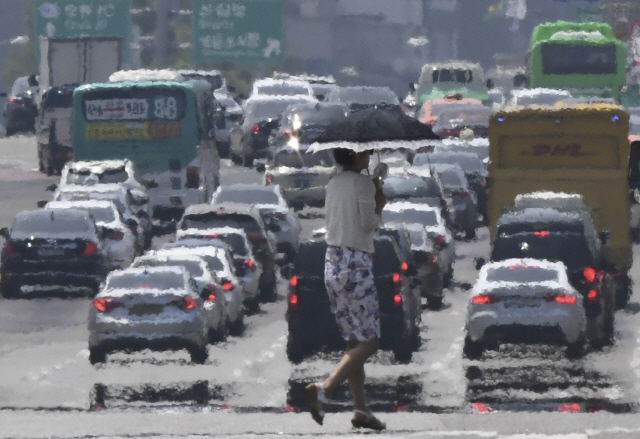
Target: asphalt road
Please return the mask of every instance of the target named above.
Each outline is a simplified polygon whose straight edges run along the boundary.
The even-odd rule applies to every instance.
[[[235,436],[263,436],[350,435],[350,406],[346,385],[336,395],[323,427],[316,426],[305,411],[300,391],[305,384],[329,373],[338,361],[338,355],[318,356],[294,367],[286,359],[286,281],[279,280],[279,301],[263,305],[261,313],[248,317],[246,333],[210,347],[209,361],[204,365],[191,365],[187,352],[112,354],[106,364],[91,367],[88,360],[86,320],[90,303],[87,299],[0,300],[0,437],[177,437],[198,437],[211,434]],[[519,433],[559,434],[569,438],[604,437],[640,437],[640,423],[637,415],[640,398],[640,302],[635,295],[626,308],[616,314],[616,344],[602,351],[590,351],[582,360],[566,360],[560,348],[508,346],[487,354],[478,362],[461,358],[467,292],[465,287],[476,280],[473,257],[488,255],[488,231],[481,228],[476,241],[458,242],[453,287],[447,293],[442,311],[423,310],[422,346],[409,365],[395,364],[390,353],[380,352],[367,366],[367,395],[390,429],[383,437],[548,437],[544,436],[510,436]],[[0,226],[9,226],[17,211],[36,208],[36,201],[51,197],[44,187],[57,180],[37,173],[35,140],[31,137],[0,138]],[[260,181],[261,176],[253,171],[224,164],[222,183]],[[303,235],[322,225],[321,219],[303,220]],[[633,277],[640,282],[638,266],[634,264]]]

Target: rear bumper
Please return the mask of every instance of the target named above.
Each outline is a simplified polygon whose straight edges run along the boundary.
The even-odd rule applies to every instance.
[[[293,188],[289,189],[281,187],[283,195],[287,202],[296,201],[301,202],[316,207],[323,207],[325,202],[326,194],[326,187],[313,187],[301,189],[297,188]]]
[[[89,348],[100,348],[106,352],[127,351],[141,351],[147,349],[154,351],[169,351],[193,348],[197,346],[202,346],[207,344],[206,338],[199,334],[194,333],[178,336],[166,336],[154,338],[146,338],[133,336],[116,338],[116,337],[109,338],[91,335],[89,342]]]
[[[104,278],[106,274],[107,269],[102,259],[98,259],[90,262],[86,261],[72,261],[58,262],[54,261],[40,262],[31,262],[27,261],[7,263],[3,266],[1,279],[3,283],[9,282],[21,285],[38,285],[85,286],[97,288]]]

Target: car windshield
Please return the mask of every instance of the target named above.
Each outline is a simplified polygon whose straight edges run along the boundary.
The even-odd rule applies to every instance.
[[[347,103],[368,104],[387,103],[398,104],[399,102],[397,95],[392,90],[385,88],[364,88],[356,87],[352,88],[346,87],[333,92],[335,95],[336,101]]]
[[[450,169],[444,170],[437,170],[437,173],[442,183],[445,188],[462,188],[465,186],[465,182],[460,174],[454,170]]]
[[[285,99],[273,99],[269,100],[252,101],[245,110],[246,118],[252,120],[259,120],[278,119],[280,115],[287,107],[295,102]]]
[[[66,180],[66,184],[87,185],[98,183],[102,184],[117,183],[123,183],[127,181],[128,177],[127,171],[123,168],[111,169],[107,169],[100,173],[95,173],[88,170],[69,169]]]
[[[173,260],[175,259],[165,260],[144,259],[134,263],[135,267],[154,267],[163,266],[184,267],[192,276],[197,277],[201,277],[204,273],[201,264],[196,261],[190,260]]]
[[[279,198],[277,194],[270,190],[253,190],[248,188],[236,189],[223,187],[220,193],[216,195],[214,202],[217,203],[231,202],[245,204],[279,204]]]
[[[432,226],[438,226],[438,220],[436,212],[432,210],[421,210],[409,208],[397,211],[382,210],[382,218],[384,222],[397,223],[409,223],[407,224],[416,223],[427,227]]]
[[[182,274],[175,272],[162,272],[124,273],[110,276],[107,281],[106,289],[157,289],[161,290],[182,289],[186,289],[185,280]]]
[[[87,216],[56,210],[38,212],[35,214],[18,216],[15,220],[12,227],[12,234],[26,235],[31,233],[35,236],[65,234],[71,234],[86,235],[94,230],[93,222]]]
[[[207,229],[223,227],[230,227],[243,230],[247,233],[258,232],[262,232],[259,223],[252,217],[248,215],[220,213],[216,212],[211,212],[206,214],[192,215],[187,215],[182,223],[182,230],[185,230],[193,228],[202,230]]]
[[[410,198],[433,197],[440,197],[437,188],[433,188],[433,185],[429,185],[424,178],[416,176],[402,177],[390,176],[384,181],[383,191],[387,198],[391,199],[398,198]]]
[[[511,266],[491,268],[487,269],[487,281],[494,282],[513,282],[524,283],[535,282],[558,281],[559,277],[559,274],[557,270],[535,266],[528,265],[523,263],[517,263]]]
[[[280,84],[262,85],[258,86],[258,93],[264,95],[284,95],[288,96],[303,95],[309,95],[309,88],[301,85],[282,83],[284,84]]]
[[[298,168],[320,166],[329,167],[333,166],[334,162],[331,152],[327,151],[321,151],[313,154],[304,152],[283,150],[275,154],[273,162],[275,167],[287,167]]]

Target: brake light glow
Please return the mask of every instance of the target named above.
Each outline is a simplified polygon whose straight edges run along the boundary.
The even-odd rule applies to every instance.
[[[216,295],[213,293],[208,296],[207,300],[211,302],[215,302],[216,298]]]
[[[14,259],[22,257],[20,253],[13,244],[9,243],[7,243],[6,248],[6,256],[11,259]]]
[[[244,264],[250,268],[252,268],[254,266],[254,262],[251,260],[246,260],[245,259]]]
[[[107,312],[124,305],[122,303],[113,299],[95,299],[93,304],[96,309],[101,312]]]
[[[257,125],[255,125],[251,127],[250,132],[252,134],[256,134],[260,132],[260,127]]]
[[[576,297],[572,296],[565,295],[555,296],[555,301],[562,304],[575,304],[576,302]]]
[[[542,238],[546,237],[550,235],[550,232],[548,231],[535,231],[534,234],[536,236]]]
[[[291,309],[297,309],[298,302],[298,298],[297,294],[293,293],[290,293],[288,296],[288,304]]]
[[[598,291],[594,289],[593,289],[589,291],[587,296],[589,303],[593,304],[598,302]]]
[[[267,184],[271,184],[273,181],[273,176],[269,174],[266,174],[265,179]]]
[[[203,236],[208,239],[214,239],[218,238],[218,235],[216,234],[211,234]]]
[[[85,248],[85,249],[82,255],[84,257],[95,255],[98,247],[97,244],[91,242],[87,242]]]
[[[295,275],[294,275],[290,278],[289,283],[290,286],[295,288],[297,286],[298,282],[298,277]]]
[[[472,304],[481,305],[489,304],[493,304],[499,302],[500,300],[501,299],[495,297],[484,295],[477,295],[479,296],[474,296],[472,299]]]
[[[403,271],[407,271],[409,270],[409,266],[407,262],[405,261],[403,261],[401,265],[401,267]]]
[[[402,283],[402,276],[398,273],[394,273],[392,277],[393,281],[393,282],[397,284]]]
[[[113,232],[113,233],[110,238],[110,239],[116,241],[121,241],[124,237],[124,233],[123,231],[119,229],[115,229]]]
[[[228,291],[234,288],[233,283],[229,282],[227,282],[222,284],[222,288],[224,291]]]
[[[393,301],[394,307],[400,307],[402,304],[402,296],[399,294],[395,294],[393,298]]]
[[[583,273],[584,277],[587,282],[591,283],[595,282],[596,278],[596,271],[595,269],[590,267],[586,267],[585,269],[584,267]]]
[[[197,304],[197,302],[193,299],[189,297],[185,297],[184,299],[184,303],[182,307],[184,309],[190,310],[196,308]]]

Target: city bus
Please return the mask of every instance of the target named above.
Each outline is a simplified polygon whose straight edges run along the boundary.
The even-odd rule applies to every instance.
[[[603,242],[603,257],[619,286],[630,292],[631,284],[628,272],[632,264],[632,250],[630,238],[630,203],[627,178],[629,165],[629,116],[623,107],[606,103],[559,103],[555,106],[523,107],[507,107],[493,114],[490,119],[489,138],[488,217],[492,240],[496,232],[496,225],[501,214],[513,204],[516,195],[539,191],[547,191],[582,194],[586,206],[592,209],[592,216]]]
[[[625,43],[615,38],[611,28],[608,24],[599,22],[581,23],[560,21],[538,25],[533,31],[528,56],[529,79],[531,88],[552,88],[568,90],[574,96],[581,97],[596,96],[618,100],[620,89],[626,82],[627,49]]]
[[[92,160],[129,159],[135,163],[148,192],[153,208],[154,218],[167,221],[181,217],[185,208],[191,205],[209,202],[219,183],[220,162],[213,137],[212,117],[214,104],[211,86],[206,80],[185,80],[177,71],[155,71],[131,71],[117,72],[111,76],[109,83],[83,85],[75,90],[73,96],[72,134],[74,160]]]

